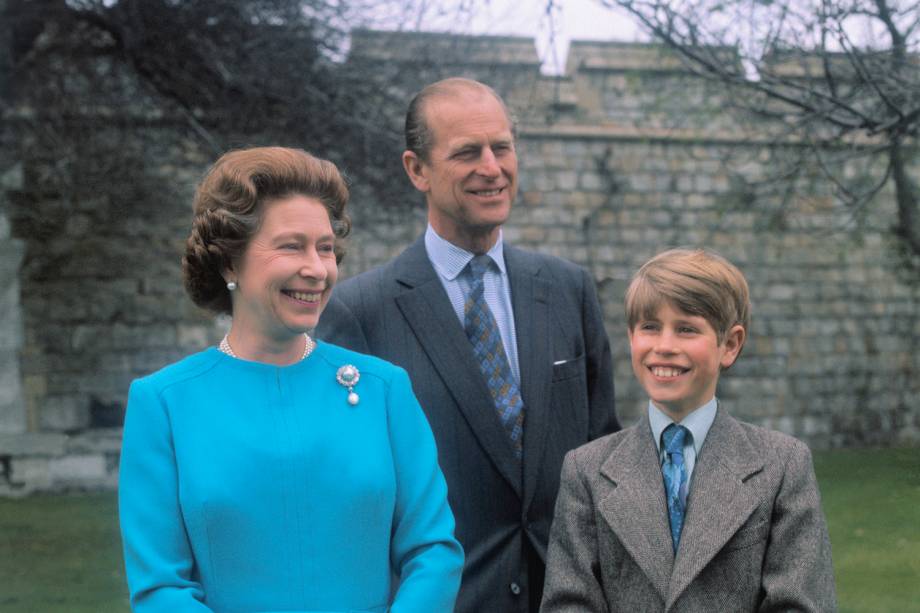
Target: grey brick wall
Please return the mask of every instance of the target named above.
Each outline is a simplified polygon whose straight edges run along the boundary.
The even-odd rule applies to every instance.
[[[797,144],[771,145],[757,135],[757,126],[730,112],[717,89],[690,76],[651,46],[575,42],[565,77],[540,76],[531,43],[513,38],[460,40],[473,63],[405,69],[405,91],[443,74],[480,75],[505,95],[519,120],[520,193],[505,236],[515,244],[567,258],[589,268],[597,282],[615,354],[618,411],[627,423],[639,415],[645,401],[631,374],[622,309],[623,294],[631,273],[652,254],[675,245],[704,245],[722,252],[747,274],[755,311],[749,340],[739,363],[724,376],[718,393],[736,416],[798,435],[816,447],[917,443],[920,438],[920,284],[905,268],[890,230],[895,217],[893,195],[888,188],[842,232],[829,230],[850,215],[817,172],[803,172],[790,190],[755,188],[756,182],[799,151]],[[116,481],[121,420],[129,381],[216,341],[227,323],[214,321],[191,305],[181,286],[179,262],[189,224],[192,189],[210,160],[177,123],[139,122],[130,140],[107,119],[87,117],[64,153],[33,132],[14,132],[15,118],[5,124],[0,165],[0,441],[0,496],[67,487],[112,487]],[[342,277],[388,261],[420,233],[425,224],[422,198],[396,206],[380,202],[361,185],[354,185],[351,206],[354,228]],[[387,62],[386,48],[409,49],[396,38],[365,32],[354,45],[367,61]],[[420,55],[403,52],[405,63]]]

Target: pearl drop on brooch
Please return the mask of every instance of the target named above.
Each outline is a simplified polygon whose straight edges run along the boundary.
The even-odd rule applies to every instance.
[[[353,389],[360,379],[360,372],[354,365],[344,365],[337,370],[336,377],[337,382],[348,390],[347,402],[352,406],[358,405],[360,399],[358,394]]]

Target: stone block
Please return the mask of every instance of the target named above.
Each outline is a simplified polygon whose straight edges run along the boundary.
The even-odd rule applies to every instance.
[[[90,421],[89,398],[81,394],[71,394],[52,396],[45,398],[40,411],[40,424],[42,429],[54,431],[71,431],[83,429],[89,426]]]
[[[178,324],[178,343],[180,346],[198,349],[206,347],[209,343],[209,331],[208,326],[199,325]]]
[[[122,428],[104,428],[100,429],[94,429],[72,436],[68,439],[66,447],[67,453],[80,455],[90,454],[94,455],[103,454],[117,454],[121,451],[122,433]]]
[[[0,174],[0,188],[5,191],[22,190],[24,183],[23,163],[17,163]]]
[[[51,459],[44,457],[15,457],[11,459],[9,481],[15,486],[25,486],[28,490],[43,489],[48,489],[52,483],[52,478],[49,469]]]
[[[83,455],[71,455],[59,458],[49,459],[48,468],[51,479],[55,484],[65,484],[91,482],[101,482],[107,477],[107,467],[105,458],[103,454],[87,454]]]
[[[54,433],[40,433],[29,432],[17,434],[0,433],[0,455],[21,456],[29,455],[36,456],[56,456],[64,453],[67,439],[66,435]]]
[[[561,171],[556,174],[556,185],[557,189],[565,191],[574,191],[577,186],[577,173],[567,170],[565,171]]]
[[[580,186],[583,190],[590,191],[598,191],[606,188],[604,179],[596,172],[583,172],[580,177]]]

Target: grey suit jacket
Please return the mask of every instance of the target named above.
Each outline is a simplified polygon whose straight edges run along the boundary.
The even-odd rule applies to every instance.
[[[523,462],[518,459],[496,413],[492,399],[469,341],[429,260],[422,237],[391,262],[339,284],[317,327],[317,335],[325,340],[384,358],[405,368],[436,437],[440,464],[447,480],[449,501],[457,522],[457,536],[467,554],[457,611],[470,613],[536,611],[542,592],[545,555],[564,453],[595,438],[619,429],[614,410],[612,361],[593,281],[584,269],[559,259],[506,246],[504,252],[510,282],[525,412]]]
[[[792,437],[734,420],[720,405],[693,472],[684,526],[676,559],[672,549],[659,457],[647,418],[621,432],[583,446],[567,455],[551,538],[542,612],[608,612],[836,611],[836,603],[830,544],[808,447]]]

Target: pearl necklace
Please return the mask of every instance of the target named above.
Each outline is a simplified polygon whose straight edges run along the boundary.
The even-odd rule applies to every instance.
[[[312,338],[306,333],[304,333],[305,345],[303,354],[298,361],[301,361],[307,358],[315,348],[316,345]],[[234,358],[240,359],[234,352],[229,343],[227,334],[225,335],[221,341],[218,347],[220,351]]]

